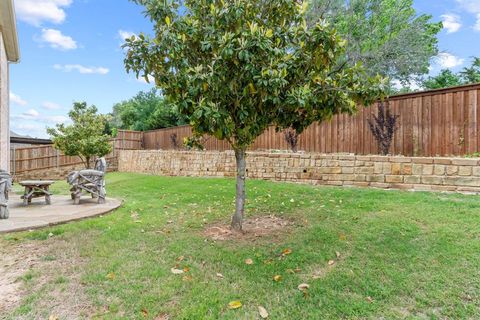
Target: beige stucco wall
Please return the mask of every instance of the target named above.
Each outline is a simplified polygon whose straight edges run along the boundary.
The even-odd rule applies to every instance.
[[[2,169],[9,170],[9,157],[10,153],[9,138],[9,102],[8,63],[5,48],[3,36],[0,30],[0,168]]]

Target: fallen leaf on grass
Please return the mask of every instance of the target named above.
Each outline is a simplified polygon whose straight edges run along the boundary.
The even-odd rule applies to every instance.
[[[194,278],[190,275],[186,275],[184,276],[183,276],[182,280],[188,282],[188,281],[192,281],[193,279]]]
[[[369,296],[366,298],[367,302],[372,303],[373,303],[373,299]]]
[[[277,282],[281,281],[282,280],[282,276],[280,275],[275,275],[273,278],[274,281]]]
[[[333,260],[329,260],[328,263],[329,266],[331,266],[335,264],[335,261]]]
[[[185,273],[188,272],[189,272],[190,268],[188,267],[184,267],[183,270]]]
[[[249,258],[245,260],[245,264],[250,265],[254,264],[253,263],[253,260]]]
[[[116,276],[115,273],[111,272],[107,274],[106,277],[106,278],[110,280],[114,280]]]
[[[148,312],[144,307],[141,311],[141,312],[143,316],[143,317],[147,317],[148,316]]]
[[[59,320],[59,317],[55,315],[50,315],[49,318],[49,320]]]
[[[288,255],[292,253],[292,250],[289,248],[287,248],[282,251],[282,255],[284,256]]]
[[[303,283],[299,285],[298,288],[299,290],[303,291],[309,289],[309,285],[305,283]]]
[[[339,253],[341,252],[335,251],[336,257],[339,258],[340,258],[341,254]]]
[[[216,276],[219,278],[224,278],[223,274],[220,273],[216,273]]]
[[[258,310],[261,318],[263,319],[267,319],[269,316],[269,315],[266,309],[262,306],[258,306]]]
[[[228,308],[231,309],[237,309],[241,307],[242,307],[242,303],[239,301],[231,301],[230,303],[229,301]]]
[[[179,256],[176,260],[179,262],[183,261],[185,257],[182,255],[183,256]]]
[[[184,270],[173,268],[171,268],[171,272],[174,274],[183,274],[184,272]]]
[[[346,235],[342,233],[340,234],[339,235],[339,240],[344,241],[346,240]]]

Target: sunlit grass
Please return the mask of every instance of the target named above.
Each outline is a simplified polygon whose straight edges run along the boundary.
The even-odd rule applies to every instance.
[[[277,215],[296,223],[292,229],[275,237],[248,241],[232,241],[216,242],[205,238],[202,233],[206,225],[223,221],[227,224],[233,211],[234,181],[229,179],[176,178],[116,173],[108,176],[108,196],[124,198],[124,206],[110,215],[33,232],[7,235],[0,242],[3,246],[34,241],[40,244],[47,239],[50,245],[63,241],[68,246],[77,248],[82,259],[80,276],[82,287],[96,313],[84,316],[105,319],[152,319],[165,314],[172,319],[258,319],[258,305],[265,306],[272,319],[307,319],[480,318],[480,202],[477,196],[321,187],[248,180],[247,216]],[[61,271],[46,283],[34,286],[42,270],[34,270],[23,276],[32,290],[10,318],[49,314],[48,294],[38,294],[69,284],[71,280]],[[227,309],[228,302],[238,299],[244,306],[235,310]],[[67,187],[63,182],[53,185],[53,192],[64,193]],[[189,271],[181,275],[175,275],[169,270],[174,267]],[[311,285],[306,292],[297,289],[302,282]],[[45,262],[56,259],[55,252],[45,256]],[[291,254],[282,256],[282,250],[291,249]],[[244,264],[247,258],[254,260],[252,265]],[[281,281],[273,281],[274,275],[281,275]]]

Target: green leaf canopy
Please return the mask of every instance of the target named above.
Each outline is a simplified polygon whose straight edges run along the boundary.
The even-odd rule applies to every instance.
[[[382,95],[385,88],[385,81],[379,77],[369,77],[361,65],[341,65],[337,63],[345,51],[346,43],[328,23],[322,21],[312,26],[307,25],[305,15],[307,8],[307,2],[288,0],[134,0],[146,7],[146,14],[154,23],[155,37],[142,35],[127,40],[125,46],[128,50],[125,59],[126,68],[147,79],[153,75],[157,86],[161,88],[169,102],[177,104],[179,111],[188,117],[195,133],[199,135],[207,134],[229,141],[235,150],[245,150],[270,124],[280,129],[291,127],[300,133],[314,121],[322,121],[342,112],[353,113],[359,104],[369,104]]]
[[[66,156],[79,156],[88,168],[90,167],[90,160],[97,156],[100,157],[104,156],[111,152],[112,148],[110,141],[111,136],[105,133],[107,120],[105,116],[97,114],[97,109],[94,105],[89,107],[85,102],[74,103],[73,109],[69,112],[69,116],[72,121],[72,125],[57,124],[55,128],[48,128],[47,131],[52,138],[55,148],[62,151]]]

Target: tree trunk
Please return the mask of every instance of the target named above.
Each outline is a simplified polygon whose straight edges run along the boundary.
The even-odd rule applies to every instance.
[[[245,200],[245,190],[246,168],[246,150],[242,149],[235,150],[236,163],[237,167],[236,190],[236,208],[235,213],[232,218],[231,228],[236,231],[241,231],[244,214]]]
[[[85,163],[86,161],[85,165],[86,163],[86,169],[90,169],[90,157],[86,157]]]

